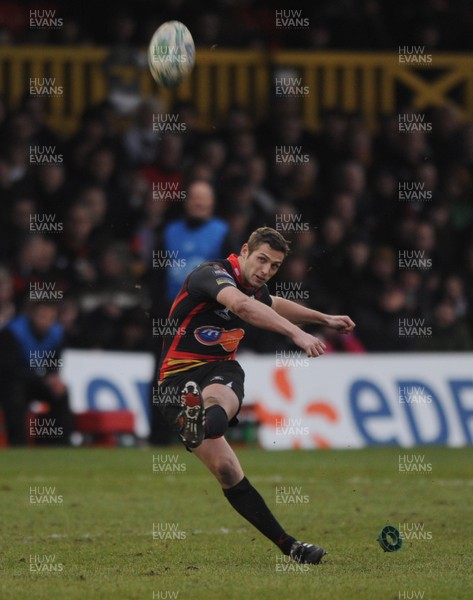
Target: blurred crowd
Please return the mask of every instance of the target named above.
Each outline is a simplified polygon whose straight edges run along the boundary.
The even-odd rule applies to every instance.
[[[416,0],[321,0],[311,3],[299,1],[284,2],[272,0],[206,0],[198,3],[193,0],[162,0],[155,2],[136,0],[132,3],[116,2],[111,12],[109,3],[93,3],[87,0],[78,4],[51,0],[18,3],[11,0],[2,0],[0,4],[0,43],[96,45],[117,45],[128,44],[143,46],[158,26],[166,20],[177,19],[185,23],[192,32],[197,46],[203,48],[219,46],[227,47],[280,49],[284,48],[327,49],[392,50],[398,46],[407,44],[425,46],[430,50],[472,50],[473,8],[469,0]],[[61,27],[30,27],[30,14],[39,19],[52,13],[42,11],[54,11],[55,17],[62,20]],[[286,19],[298,19],[296,27],[285,27]],[[284,12],[281,20],[277,20],[276,10]]]
[[[319,133],[305,131],[295,98],[276,98],[265,122],[253,122],[251,115],[236,105],[210,133],[197,130],[194,106],[185,102],[166,114],[156,99],[144,99],[126,128],[108,101],[87,110],[75,135],[65,139],[47,126],[44,99],[26,96],[20,107],[4,116],[0,126],[0,224],[0,328],[43,300],[54,304],[63,333],[62,344],[73,347],[121,350],[159,350],[159,329],[186,274],[201,261],[239,251],[251,231],[262,224],[276,228],[291,241],[292,252],[270,286],[272,292],[326,312],[349,314],[357,322],[356,337],[332,337],[329,331],[319,331],[333,351],[472,350],[473,254],[473,124],[462,123],[453,109],[439,108],[426,115],[433,132],[399,133],[397,116],[387,117],[376,135],[370,132],[362,118],[331,112],[324,115]],[[261,352],[274,350],[275,336],[249,333],[242,345]],[[46,164],[32,163],[31,148],[54,149]],[[431,333],[400,334],[401,322],[431,329]],[[155,132],[156,118],[174,120],[173,131]]]

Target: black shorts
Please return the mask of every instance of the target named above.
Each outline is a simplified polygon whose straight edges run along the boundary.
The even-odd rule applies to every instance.
[[[239,363],[234,360],[211,362],[206,364],[166,378],[159,384],[153,395],[153,405],[157,406],[164,418],[171,427],[181,409],[180,404],[180,393],[187,381],[195,381],[203,391],[209,385],[217,383],[230,387],[235,393],[239,402],[239,407],[237,413],[229,422],[230,427],[236,426],[238,422],[237,416],[241,408],[244,395],[244,382],[245,374]]]

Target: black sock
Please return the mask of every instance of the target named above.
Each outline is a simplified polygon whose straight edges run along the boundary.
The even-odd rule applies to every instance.
[[[235,510],[246,519],[264,535],[279,547],[284,554],[288,555],[295,539],[287,534],[275,518],[258,492],[250,483],[245,476],[239,483],[228,489],[223,490],[224,494],[227,498]]]
[[[228,427],[228,418],[225,410],[219,404],[214,404],[205,410],[205,415],[206,419],[205,426],[205,438],[216,438],[224,435]]]

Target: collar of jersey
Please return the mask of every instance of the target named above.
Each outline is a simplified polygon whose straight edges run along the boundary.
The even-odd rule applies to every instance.
[[[254,289],[252,286],[244,285],[241,273],[241,268],[238,259],[238,254],[233,253],[226,258],[230,263],[235,274],[237,280],[240,285],[244,288],[248,290]]]

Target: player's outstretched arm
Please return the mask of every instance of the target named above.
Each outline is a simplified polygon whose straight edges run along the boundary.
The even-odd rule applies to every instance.
[[[216,297],[217,302],[225,306],[232,312],[237,315],[246,322],[257,327],[282,334],[287,336],[310,357],[316,357],[324,353],[325,345],[320,340],[309,334],[303,331],[284,317],[275,312],[272,308],[253,298],[250,298],[238,290],[233,287],[228,286],[221,290]]]
[[[350,332],[355,328],[355,324],[347,315],[329,315],[303,306],[295,302],[276,296],[272,296],[272,309],[280,315],[292,323],[299,324],[319,324],[327,326],[345,334]]]

